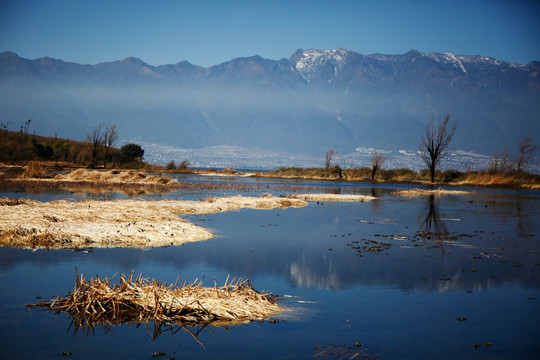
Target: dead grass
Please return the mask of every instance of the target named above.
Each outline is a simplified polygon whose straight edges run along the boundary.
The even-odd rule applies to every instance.
[[[325,194],[319,193],[321,194],[297,194],[289,195],[288,198],[300,199],[306,201],[333,201],[350,202],[354,202],[358,201],[360,202],[364,202],[376,199],[375,197],[371,196],[362,195],[344,194]]]
[[[168,176],[158,176],[150,175],[144,171],[130,170],[127,171],[78,169],[70,173],[54,175],[51,171],[36,162],[31,162],[26,168],[24,173],[19,177],[2,179],[2,185],[9,186],[24,187],[28,189],[42,190],[54,188],[61,188],[74,191],[80,191],[89,190],[93,192],[100,191],[105,191],[109,192],[114,191],[123,192],[130,194],[146,193],[150,191],[169,191],[180,188],[181,184],[174,179]]]
[[[465,191],[450,190],[446,190],[439,188],[437,189],[432,189],[428,190],[424,189],[417,189],[401,190],[393,191],[392,194],[401,196],[410,197],[430,195],[440,196],[443,195],[462,195],[470,193]]]
[[[306,206],[307,202],[297,199],[290,199],[274,197],[237,197],[209,198],[203,201],[177,201],[173,200],[151,201],[122,200],[110,201],[89,200],[80,202],[73,202],[64,200],[49,202],[40,202],[29,200],[0,199],[0,246],[37,249],[42,248],[118,247],[152,247],[183,244],[189,242],[209,239],[214,236],[207,230],[178,217],[187,214],[205,214],[249,208],[254,209],[269,209]]]
[[[21,178],[27,179],[30,178],[49,179],[54,177],[53,172],[36,161],[30,161],[24,169],[24,171],[21,175]]]
[[[133,170],[125,171],[112,170],[110,171],[104,171],[84,169],[79,169],[67,174],[59,174],[54,178],[62,181],[85,182],[90,182],[104,184],[119,184],[154,185],[176,185],[179,183],[174,179],[167,176],[155,176],[147,174],[146,172]]]
[[[456,184],[458,185],[483,186],[514,188],[521,188],[537,190],[540,189],[539,176],[534,174],[526,173],[501,173],[479,172],[467,174],[464,180]]]
[[[15,198],[0,198],[0,206],[14,206],[24,204],[29,202],[31,200],[29,200],[22,198],[19,199]]]
[[[457,184],[460,185],[469,185],[492,186],[516,186],[516,179],[514,175],[508,174],[496,173],[498,174],[491,174],[482,172],[473,173],[467,174],[466,179]]]
[[[235,325],[265,318],[284,310],[275,302],[275,297],[268,293],[258,293],[247,279],[226,279],[224,286],[202,287],[202,280],[189,283],[183,282],[169,285],[158,280],[142,278],[142,274],[134,279],[132,270],[129,275],[120,275],[118,283],[113,284],[113,279],[95,277],[87,281],[85,276],[77,276],[74,290],[65,296],[48,301],[27,305],[29,307],[42,307],[57,312],[65,312],[73,318],[75,325],[75,330],[88,328],[92,332],[95,325],[110,326],[125,324],[145,324],[149,322],[187,325],[191,326],[205,324],[216,326],[224,326]]]

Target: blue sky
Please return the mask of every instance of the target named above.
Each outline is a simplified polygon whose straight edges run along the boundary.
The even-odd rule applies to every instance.
[[[540,1],[498,0],[394,1],[390,0],[326,1],[256,1],[147,1],[132,0],[128,1],[98,0],[89,1],[67,0],[0,0],[0,51],[14,51],[22,57],[33,59],[46,56],[73,62],[93,64],[124,59],[129,56],[135,56],[152,65],[170,64],[185,60],[197,65],[210,66],[239,57],[257,55],[272,59],[288,57],[299,48],[333,49],[342,47],[364,54],[380,53],[399,54],[415,49],[425,52],[451,52],[455,54],[489,56],[502,60],[525,64],[533,60],[540,60]]]

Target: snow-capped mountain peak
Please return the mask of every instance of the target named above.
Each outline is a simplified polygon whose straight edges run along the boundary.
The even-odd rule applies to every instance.
[[[327,50],[323,50],[311,49],[303,51],[301,50],[296,53],[293,60],[295,68],[305,79],[309,81],[311,74],[318,71],[322,68],[328,66],[332,66],[334,71],[334,75],[337,76],[338,72],[342,70],[347,61],[350,51],[345,49],[339,48],[341,49]]]

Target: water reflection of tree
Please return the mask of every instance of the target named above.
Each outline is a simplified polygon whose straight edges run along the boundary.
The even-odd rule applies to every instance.
[[[485,207],[489,213],[498,223],[503,225],[510,224],[515,224],[516,228],[516,234],[523,238],[528,238],[535,232],[536,224],[534,215],[534,206],[531,206],[530,200],[535,201],[535,199],[530,199],[525,196],[519,196],[497,194],[492,198],[488,198]]]
[[[440,220],[439,210],[437,204],[435,204],[435,195],[428,195],[427,210],[422,213],[420,225],[420,230],[425,232],[429,232],[435,234],[440,234],[448,232],[447,228],[444,222]]]
[[[518,196],[515,203],[514,214],[511,214],[510,217],[515,219],[516,225],[516,231],[519,236],[523,238],[530,238],[531,236],[535,236],[535,231],[534,216],[530,213],[533,211],[528,202]]]
[[[372,214],[377,214],[381,212],[383,202],[379,200],[382,197],[383,193],[381,189],[377,188],[371,188],[371,196],[377,198],[369,202],[370,207]]]
[[[441,220],[438,206],[435,202],[435,195],[429,195],[427,203],[426,210],[422,211],[419,217],[420,227],[420,232],[424,233],[424,239],[431,238],[440,243],[441,251],[445,254],[443,239],[448,233],[445,223]]]

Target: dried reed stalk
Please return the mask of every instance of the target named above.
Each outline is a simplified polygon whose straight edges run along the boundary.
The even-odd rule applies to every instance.
[[[86,276],[77,274],[74,290],[63,297],[58,297],[52,300],[26,305],[30,308],[41,307],[58,313],[63,312],[71,316],[75,325],[75,330],[87,328],[91,332],[96,325],[114,326],[123,324],[138,325],[154,322],[156,328],[164,325],[179,324],[185,326],[210,325],[215,326],[225,326],[236,325],[266,318],[283,310],[276,302],[277,297],[269,293],[260,293],[254,289],[249,280],[240,278],[228,279],[222,287],[202,287],[202,279],[189,283],[180,280],[180,286],[165,283],[158,280],[143,278],[141,274],[135,278],[132,270],[128,275],[120,275],[118,283],[112,283],[115,277],[102,279],[97,276],[87,280]]]

